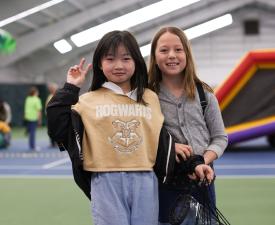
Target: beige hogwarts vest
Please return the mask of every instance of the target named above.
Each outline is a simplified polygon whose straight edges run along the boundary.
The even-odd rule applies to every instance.
[[[88,171],[96,171],[100,172],[115,171],[150,171],[154,165],[156,158],[160,131],[164,120],[157,95],[149,89],[146,89],[143,98],[148,105],[137,104],[137,102],[124,95],[114,93],[113,91],[102,87],[95,91],[87,93],[81,96],[78,103],[71,108],[75,110],[80,114],[85,127],[84,132],[82,146],[84,158],[84,169]]]

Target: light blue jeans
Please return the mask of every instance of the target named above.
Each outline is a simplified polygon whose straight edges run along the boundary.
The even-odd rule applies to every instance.
[[[158,182],[154,172],[99,172],[97,173],[93,173],[91,181],[91,206],[94,225],[158,225],[158,207],[159,203],[158,198]]]

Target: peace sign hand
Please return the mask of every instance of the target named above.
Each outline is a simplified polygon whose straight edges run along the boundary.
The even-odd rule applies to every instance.
[[[92,64],[88,64],[85,69],[84,66],[84,65],[86,61],[85,58],[82,58],[79,64],[72,67],[71,66],[67,73],[67,83],[69,83],[81,88],[84,82],[86,76],[89,70],[91,70],[92,66]]]

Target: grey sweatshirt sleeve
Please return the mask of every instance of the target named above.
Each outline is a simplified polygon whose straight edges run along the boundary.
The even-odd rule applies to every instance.
[[[207,96],[207,99],[208,103],[205,112],[205,118],[206,124],[208,128],[210,136],[210,141],[208,146],[206,150],[210,150],[215,152],[217,154],[218,158],[222,155],[228,143],[228,137],[225,131],[225,129],[221,113],[218,102],[214,94],[212,93],[206,92]]]

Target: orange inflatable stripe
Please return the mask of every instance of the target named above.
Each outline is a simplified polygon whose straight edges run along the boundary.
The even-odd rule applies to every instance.
[[[221,110],[225,109],[226,107],[234,98],[245,85],[248,81],[255,73],[257,69],[257,67],[258,66],[254,65],[241,77],[235,85],[229,92],[225,97],[223,101],[220,102],[220,106]]]
[[[247,75],[251,69],[256,63],[256,67],[263,68],[274,68],[275,62],[275,49],[267,49],[263,50],[260,50],[252,51],[246,54],[228,77],[215,91],[216,96],[220,104],[225,108],[236,94],[237,94],[238,91],[234,90],[232,95],[231,93],[232,89],[236,89],[233,87],[238,84],[241,78],[241,80],[245,80],[246,78],[243,79],[242,77]]]
[[[272,63],[264,63],[256,64],[249,69],[246,74],[243,74],[243,75],[236,85],[232,88],[224,99],[220,102],[220,106],[221,110],[224,110],[230,103],[242,88],[243,88],[250,78],[254,75],[258,68],[263,69],[273,69],[275,68],[275,64],[274,62]]]
[[[216,96],[219,102],[221,102],[223,99],[230,91],[233,87],[247,70],[251,67],[251,59],[247,57],[242,61],[242,62],[231,74],[226,81],[221,89],[216,92]]]
[[[275,63],[274,62],[272,63],[262,63],[257,65],[258,68],[263,69],[274,69],[275,67]]]
[[[235,132],[249,129],[253,127],[256,127],[268,124],[272,122],[275,122],[275,116],[270,116],[272,117],[269,117],[262,119],[249,122],[240,124],[226,128],[226,132],[229,134],[231,133],[235,133]]]

